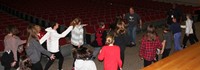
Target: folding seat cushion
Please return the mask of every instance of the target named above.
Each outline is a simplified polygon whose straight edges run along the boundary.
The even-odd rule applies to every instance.
[[[64,23],[63,19],[59,18],[61,19],[57,19],[57,22],[60,24],[64,24]]]
[[[86,26],[85,29],[87,34],[91,34],[95,33],[94,26],[90,25]]]
[[[66,38],[62,38],[60,39],[59,40],[59,45],[61,46],[67,44],[69,44],[69,42],[67,42]]]

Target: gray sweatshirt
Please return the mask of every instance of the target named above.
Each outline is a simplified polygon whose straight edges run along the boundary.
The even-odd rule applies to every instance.
[[[31,61],[32,64],[33,62],[33,64],[38,62],[39,60],[40,62],[41,57],[41,53],[42,53],[50,57],[51,55],[51,53],[46,50],[40,45],[39,41],[35,40],[37,39],[31,38],[29,42],[28,41],[28,45],[26,49],[26,52]]]

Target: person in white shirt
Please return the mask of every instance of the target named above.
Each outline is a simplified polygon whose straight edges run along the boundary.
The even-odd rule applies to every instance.
[[[75,18],[70,24],[72,27],[73,25],[73,28],[71,32],[71,43],[72,45],[75,49],[82,48],[82,47],[84,43],[84,37],[83,39],[84,35],[84,31],[83,27],[88,25],[86,24],[81,24],[81,19],[79,18]],[[73,64],[73,68],[71,69],[74,69],[74,63]],[[74,58],[74,62],[75,61],[76,58]]]
[[[91,51],[85,47],[81,47],[83,48],[74,49],[73,52],[73,56],[76,57],[75,61],[74,65],[75,64],[74,70],[97,70],[96,65],[93,60],[90,60],[92,55],[92,51]]]
[[[84,31],[83,27],[88,25],[86,24],[81,24],[81,19],[80,18],[76,18],[71,22],[71,26],[73,26],[73,28],[71,32],[71,44],[72,44],[74,48],[79,48],[84,44],[84,40],[83,35],[84,37]]]
[[[59,39],[65,37],[73,28],[73,26],[69,26],[65,31],[60,34],[56,31],[58,29],[59,25],[58,23],[54,22],[55,23],[51,23],[51,27],[45,29],[46,32],[47,30],[47,32],[40,40],[41,45],[43,43],[47,40],[47,50],[53,54],[55,55],[56,59],[59,59],[58,66],[58,70],[62,70],[62,67],[64,59],[62,54],[61,53],[59,49]],[[49,60],[47,64],[46,65],[44,70],[48,70],[55,60]]]
[[[194,44],[195,43],[194,38],[193,32],[194,34],[192,26],[193,24],[193,20],[190,18],[192,18],[190,14],[187,14],[186,16],[187,20],[185,21],[186,23],[185,27],[183,25],[182,28],[185,28],[185,34],[183,40],[182,45],[183,43],[182,47],[185,48],[186,48],[186,44],[189,39],[190,43],[190,44]]]

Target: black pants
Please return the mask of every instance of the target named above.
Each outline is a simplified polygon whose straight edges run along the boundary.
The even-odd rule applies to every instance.
[[[56,59],[59,59],[58,66],[59,70],[63,69],[62,68],[63,63],[64,59],[64,58],[60,51],[56,53],[51,53],[55,55]],[[49,59],[49,60],[45,67],[45,70],[48,70],[55,60],[53,60]]]
[[[162,55],[162,59],[168,56],[169,56],[171,49],[164,49],[164,51]]]
[[[123,68],[124,61],[125,55],[124,57],[125,48],[127,47],[124,46],[120,46],[119,44],[120,50],[120,57],[122,61],[122,66]],[[118,69],[119,70],[120,70],[119,66]]]
[[[17,51],[17,59],[18,59],[15,66],[13,67],[16,69],[19,67],[20,55],[19,51],[18,53]]]
[[[194,39],[194,35],[193,34],[189,34],[189,36],[187,36],[186,33],[183,39],[183,47],[184,49],[188,40],[189,40],[191,45],[195,43]]]
[[[193,28],[193,32],[194,40],[195,42],[199,42],[199,41],[196,35],[196,30],[197,29]],[[194,26],[194,25],[193,24],[193,26]]]
[[[119,44],[120,50],[120,57],[122,61],[122,65],[123,67],[125,56],[124,55],[126,46],[121,46],[123,45],[120,46]]]
[[[42,66],[40,62],[40,61],[34,64],[32,64],[32,66],[31,70],[43,70]]]
[[[144,59],[144,67],[148,66],[148,65],[152,64],[153,61],[149,61]]]
[[[120,51],[120,57],[122,61],[122,66],[123,68],[124,60],[124,51]],[[119,66],[118,69],[119,70],[120,70]]]

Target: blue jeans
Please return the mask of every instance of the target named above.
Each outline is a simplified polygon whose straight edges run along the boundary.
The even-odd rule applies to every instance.
[[[174,36],[174,46],[176,51],[181,50],[182,50],[181,45],[181,32],[177,32],[179,33],[175,33]]]
[[[136,31],[137,27],[135,26],[133,27],[128,27],[128,35],[129,35],[131,40],[129,41],[136,43]]]

